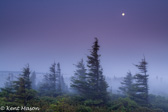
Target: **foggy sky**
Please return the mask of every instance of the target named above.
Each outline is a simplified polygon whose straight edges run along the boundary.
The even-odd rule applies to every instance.
[[[28,62],[32,71],[43,72],[48,72],[50,65],[54,62],[60,62],[63,74],[68,75],[72,75],[75,70],[74,64],[75,64],[83,58],[86,62],[89,51],[94,41],[94,36],[99,39],[101,59],[101,64],[104,71],[104,75],[111,76],[115,75],[118,76],[124,76],[129,70],[135,73],[139,71],[132,64],[137,64],[143,57],[144,54],[149,65],[148,66],[149,75],[168,75],[168,1],[166,0],[99,0],[35,0],[37,1],[31,0],[1,0],[0,3],[0,71],[20,71]],[[124,17],[120,14],[123,12],[126,14]]]

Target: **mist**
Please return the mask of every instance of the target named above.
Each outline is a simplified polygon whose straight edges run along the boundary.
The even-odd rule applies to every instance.
[[[154,75],[154,76],[149,74],[149,83],[148,81],[149,87],[149,94],[159,95],[163,96],[168,97],[168,92],[166,84],[167,86],[168,84],[167,79],[168,81],[168,76],[162,75]],[[123,81],[124,76],[110,75],[112,76],[107,75],[109,76],[105,76],[105,78],[109,86],[108,89],[108,91],[116,94],[120,94],[119,88],[121,85],[122,79]],[[1,80],[0,82],[0,86],[2,89],[5,85],[5,81],[6,82],[8,77],[11,75],[13,75],[14,79],[12,80],[17,80],[18,76],[23,72],[20,71],[0,71]],[[71,82],[71,76],[72,78],[73,74],[64,74],[64,71],[62,71],[62,74],[64,78],[65,82],[67,85],[70,90],[71,88],[70,86]],[[36,75],[37,79],[36,77],[36,85],[37,85],[42,82],[43,82],[44,75],[48,73],[46,73],[36,72],[35,70]],[[74,66],[73,63],[72,66]],[[66,71],[65,73],[67,73]]]

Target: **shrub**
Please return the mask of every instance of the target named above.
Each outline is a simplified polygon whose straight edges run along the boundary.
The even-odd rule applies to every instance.
[[[123,112],[130,112],[137,108],[138,106],[135,102],[128,98],[119,98],[118,100],[114,102],[113,106],[108,109],[110,111],[115,110]]]
[[[90,107],[81,105],[79,106],[78,107],[76,111],[77,112],[92,112],[92,109]]]

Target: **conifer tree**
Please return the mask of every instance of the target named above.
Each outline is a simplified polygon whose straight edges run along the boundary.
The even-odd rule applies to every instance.
[[[55,62],[51,65],[50,70],[49,78],[50,84],[50,88],[53,95],[56,94],[57,78],[58,76],[57,77],[56,68],[56,63]]]
[[[4,88],[0,88],[1,94],[1,95],[5,97],[7,101],[12,102],[13,101],[12,94],[14,94],[14,89],[13,85],[14,87],[13,78],[14,77],[12,73],[11,72],[7,78],[7,81],[5,83],[5,87]]]
[[[30,78],[31,84],[32,89],[36,90],[36,75],[35,71],[34,71],[31,76]]]
[[[15,101],[20,103],[26,105],[27,102],[25,101],[27,101],[26,96],[26,87],[25,80],[21,77],[17,80],[19,81],[14,81],[15,85],[14,84],[15,93],[14,98],[15,96]]]
[[[90,95],[88,97],[92,98],[93,100],[98,99],[105,101],[107,96],[107,86],[108,88],[107,82],[106,82],[104,77],[103,74],[100,64],[100,55],[98,53],[100,45],[99,47],[98,43],[98,39],[96,38],[95,37],[95,41],[93,45],[91,50],[90,51],[91,54],[88,56],[87,57],[88,59],[87,64],[89,71],[88,76],[89,92]]]
[[[87,93],[87,88],[88,90],[87,85],[87,80],[86,75],[87,77],[85,65],[84,66],[83,58],[76,66],[77,70],[75,72],[73,77],[72,75],[71,82],[72,80],[71,87],[74,88],[75,91],[79,94],[83,96],[85,96]]]
[[[57,90],[56,91],[57,87],[57,78],[58,78],[56,70],[56,63],[54,62],[49,69],[50,69],[50,73],[48,75],[48,73],[44,75],[43,83],[41,84],[39,88],[40,94],[40,95],[55,96],[56,96],[57,92],[56,94]]]
[[[31,87],[30,74],[31,73],[30,70],[29,65],[27,65],[24,69],[23,67],[23,72],[20,76],[24,79],[25,83],[25,88],[27,89],[31,89]]]
[[[135,82],[134,87],[133,85],[134,93],[133,99],[137,102],[142,105],[148,105],[148,89],[149,91],[148,84],[148,77],[149,75],[147,73],[147,63],[144,57],[141,62],[140,61],[139,65],[135,65],[140,71],[139,73],[134,76]]]
[[[40,95],[44,96],[42,95],[46,96],[50,96],[51,94],[50,90],[51,92],[50,87],[50,85],[49,74],[45,74],[42,82],[40,83],[38,91],[39,91]]]
[[[61,93],[63,94],[68,92],[68,88],[64,80],[64,78],[62,74],[60,78],[61,82],[61,90],[62,92]]]
[[[58,63],[57,66],[57,78],[58,76],[57,81],[57,86],[58,84],[57,89],[58,93],[56,94],[61,94],[59,95],[66,93],[67,93],[68,89],[67,85],[65,84],[63,75],[61,74],[61,70],[60,63]]]
[[[57,67],[57,71],[56,68],[56,64],[55,62],[51,65],[50,69],[50,73],[45,75],[44,76],[43,82],[39,88],[39,90],[41,95],[54,96],[55,98],[55,96],[63,94],[63,88],[67,88],[64,86],[66,85],[64,81],[63,76],[61,74],[60,64],[58,62]]]
[[[119,88],[122,93],[128,97],[130,97],[130,99],[133,93],[132,94],[133,89],[132,91],[133,85],[133,77],[131,73],[132,72],[128,72],[126,76],[127,77],[124,77],[123,81],[121,83],[122,86],[120,87]]]
[[[29,75],[30,77],[30,70],[29,65],[27,66],[24,68],[23,67],[23,72],[20,76],[17,81],[13,81],[14,85],[13,83],[14,91],[13,97],[15,100],[15,102],[17,102],[23,105],[27,105],[27,102],[35,97],[35,93],[37,93],[31,89],[31,83]]]
[[[9,73],[8,78],[7,76],[7,81],[5,83],[5,88],[11,88],[13,85],[13,77],[14,77],[12,73]]]
[[[60,63],[58,63],[57,66],[57,82],[58,86],[57,84],[57,89],[59,92],[59,94],[62,94],[62,86],[61,88],[62,85],[61,84],[63,80],[61,80],[61,74]]]

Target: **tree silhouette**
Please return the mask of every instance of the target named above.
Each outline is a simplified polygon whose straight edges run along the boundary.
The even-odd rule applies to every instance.
[[[77,91],[77,93],[83,96],[86,96],[87,92],[87,76],[86,69],[84,64],[83,59],[76,65],[77,70],[75,72],[74,76],[72,76],[71,81],[72,81],[71,86],[73,88]]]
[[[147,75],[147,64],[148,64],[145,59],[145,56],[140,63],[138,64],[140,65],[134,65],[139,69],[140,73],[136,74],[134,77],[135,83],[133,87],[134,92],[133,99],[137,102],[142,105],[148,105],[148,89],[149,91],[148,84],[148,76],[150,75]]]
[[[128,72],[126,76],[126,78],[125,76],[122,82],[121,81],[122,86],[120,87],[119,88],[123,94],[127,96],[127,97],[131,97],[133,93],[132,94],[133,84],[133,77],[131,73],[132,72]]]
[[[91,54],[88,56],[86,57],[88,58],[87,65],[89,70],[88,77],[88,81],[89,89],[88,87],[89,92],[89,96],[87,96],[93,99],[99,99],[105,101],[107,96],[107,88],[108,86],[103,75],[102,69],[100,65],[100,58],[99,60],[100,55],[98,53],[100,45],[99,47],[98,43],[98,39],[96,38],[95,37],[95,41],[93,45],[91,50],[90,51]]]

